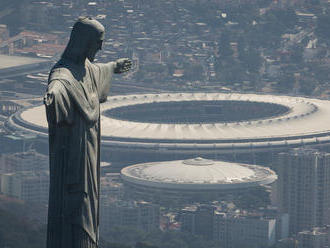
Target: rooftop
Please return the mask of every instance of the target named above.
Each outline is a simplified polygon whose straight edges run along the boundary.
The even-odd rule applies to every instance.
[[[180,147],[188,150],[201,149],[215,150],[242,149],[267,149],[271,147],[290,146],[294,147],[303,144],[330,143],[330,101],[309,98],[285,96],[231,93],[173,93],[126,95],[109,97],[107,102],[101,105],[102,143],[111,146],[139,147],[176,150]],[[211,122],[204,122],[199,111],[190,111],[196,116],[188,117],[194,122],[183,123],[154,122],[146,120],[134,120],[128,115],[135,115],[136,111],[126,114],[129,118],[123,119],[117,116],[106,115],[108,111],[117,109],[128,110],[133,106],[137,109],[143,105],[157,114],[159,103],[170,103],[177,103],[179,107],[184,102],[194,103],[196,107],[201,103],[233,103],[239,109],[225,110],[229,114],[234,111],[238,114],[248,114],[248,118],[228,121],[224,120],[219,121],[217,114],[211,115],[217,117]],[[15,129],[32,132],[47,137],[47,124],[44,106],[40,105],[25,109],[10,118],[8,124]],[[274,115],[267,113],[258,117],[253,113],[263,110],[263,106],[267,106],[283,106],[284,111]],[[242,104],[236,105],[237,102],[245,103],[250,108],[242,110]],[[160,120],[165,117],[161,116],[156,117]],[[146,111],[145,116],[152,112]],[[173,116],[177,119],[181,116]]]
[[[49,60],[45,59],[37,58],[18,56],[11,56],[0,54],[0,70],[12,67],[21,66],[39,63],[46,62]]]
[[[199,190],[206,189],[212,190],[233,189],[251,187],[267,184],[274,182],[277,178],[276,174],[270,169],[258,166],[245,164],[232,163],[221,161],[210,160],[199,157],[192,159],[160,162],[144,163],[126,167],[121,172],[123,180],[135,184],[159,188]]]

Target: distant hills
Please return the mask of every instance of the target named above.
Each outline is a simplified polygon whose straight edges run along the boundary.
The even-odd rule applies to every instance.
[[[32,0],[1,0],[0,17],[0,24],[7,24],[10,29],[10,36],[12,36],[16,34],[20,31],[19,29],[22,25],[21,11],[20,10],[34,1]]]

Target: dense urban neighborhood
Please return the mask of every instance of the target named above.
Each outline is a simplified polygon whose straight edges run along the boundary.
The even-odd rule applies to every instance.
[[[330,246],[330,149],[329,112],[330,100],[330,1],[326,0],[45,0],[0,0],[0,248],[46,247],[46,234],[49,182],[48,134],[42,101],[51,67],[59,60],[68,42],[73,24],[81,16],[91,16],[104,25],[106,31],[102,50],[96,55],[96,62],[102,63],[122,58],[130,58],[133,68],[127,73],[113,79],[108,101],[102,108],[101,194],[100,236],[100,248],[326,248]]]

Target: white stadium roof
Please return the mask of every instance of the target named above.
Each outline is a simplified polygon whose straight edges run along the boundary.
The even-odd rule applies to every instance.
[[[142,186],[143,186],[167,189],[188,190],[224,190],[237,189],[251,187],[255,187],[261,185],[265,185],[274,182],[277,178],[276,173],[267,168],[253,165],[251,165],[209,160],[198,157],[194,159],[171,161],[146,163],[129,166],[121,170],[121,175],[124,181]]]
[[[37,58],[21,56],[11,56],[0,54],[0,70],[3,69],[19,66],[23,66],[37,63],[48,62],[49,60],[47,59]]]
[[[266,149],[270,147],[297,146],[301,144],[311,144],[330,143],[330,101],[299,97],[267,95],[230,93],[166,93],[164,94],[150,94],[126,95],[109,97],[107,102],[101,105],[101,119],[102,141],[104,145],[128,147],[136,147],[146,149],[154,148],[161,149],[176,149],[180,147],[186,149],[234,149],[238,150],[253,147],[257,149]],[[182,102],[184,101],[241,101],[278,104],[287,107],[289,111],[274,117],[227,123],[214,123],[173,124],[142,122],[116,119],[106,116],[104,112],[114,108],[144,104],[150,104],[162,102]],[[42,136],[47,136],[47,124],[44,106],[41,105],[26,109],[11,117],[7,123],[12,128],[36,133]],[[198,123],[198,115],[195,120]]]

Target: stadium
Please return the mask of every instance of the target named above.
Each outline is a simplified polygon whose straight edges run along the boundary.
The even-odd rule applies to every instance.
[[[276,173],[267,168],[259,166],[210,160],[198,157],[193,159],[171,161],[144,163],[126,167],[121,170],[121,176],[127,190],[129,197],[138,198],[148,200],[155,202],[168,202],[169,199],[184,202],[193,202],[201,199],[207,201],[225,199],[226,195],[246,191],[252,188],[269,185],[277,179]]]
[[[130,164],[146,162],[185,159],[193,157],[202,157],[216,160],[220,159],[258,164],[267,164],[276,153],[293,147],[310,146],[326,147],[330,141],[330,101],[299,97],[272,95],[232,93],[202,93],[173,93],[122,95],[108,97],[108,101],[101,105],[102,160],[114,163],[120,161],[121,166]],[[38,141],[47,143],[47,125],[44,106],[40,104],[20,111],[8,118],[5,124],[6,128],[14,132],[32,133],[38,136]]]

